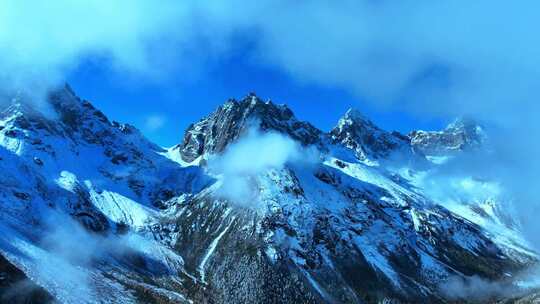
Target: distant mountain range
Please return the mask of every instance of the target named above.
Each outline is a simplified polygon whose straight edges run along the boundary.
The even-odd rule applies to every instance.
[[[535,300],[535,292],[521,288],[517,280],[521,272],[537,262],[538,256],[520,236],[518,225],[502,207],[498,197],[473,194],[460,200],[433,194],[429,174],[454,156],[480,149],[488,136],[474,121],[459,119],[441,131],[413,131],[407,135],[383,130],[355,109],[348,110],[331,131],[325,132],[304,121],[299,121],[287,106],[263,101],[253,93],[240,100],[229,100],[206,117],[188,127],[181,143],[165,149],[149,141],[133,126],[115,122],[66,86],[51,93],[47,101],[49,111],[38,111],[20,94],[4,98],[0,115],[0,303],[483,303]],[[233,188],[228,173],[217,170],[214,164],[241,143],[256,147],[234,159],[243,170],[234,173],[249,195],[238,200],[223,193]],[[279,155],[278,147],[256,139],[269,135],[284,141],[296,155],[255,169],[254,157]],[[476,281],[498,288],[470,293]],[[472,180],[473,187],[493,186],[496,181]],[[242,141],[255,131],[252,143]],[[224,166],[236,166],[229,160]]]

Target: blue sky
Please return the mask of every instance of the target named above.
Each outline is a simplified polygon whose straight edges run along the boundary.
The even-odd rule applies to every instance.
[[[110,119],[135,125],[150,139],[163,146],[171,146],[180,142],[187,126],[210,113],[229,98],[239,99],[252,91],[265,100],[270,99],[277,103],[284,103],[291,107],[299,119],[308,121],[323,130],[330,130],[349,107],[354,107],[360,110],[382,128],[406,133],[415,129],[438,129],[444,126],[443,119],[421,119],[417,116],[401,111],[393,111],[388,108],[382,109],[374,107],[374,103],[366,102],[340,88],[298,81],[279,69],[252,61],[251,49],[247,47],[229,56],[225,56],[213,62],[195,75],[188,75],[182,70],[176,70],[163,81],[148,81],[144,79],[124,79],[110,72],[110,68],[99,59],[86,60],[68,76],[67,81],[81,97],[90,101],[108,115]],[[159,118],[159,122],[155,125],[150,122]]]
[[[534,29],[540,26],[538,1],[526,0],[512,2],[487,0],[397,1],[352,0],[336,1],[286,1],[264,0],[249,2],[240,0],[176,1],[125,0],[35,1],[0,0],[0,80],[3,90],[30,88],[36,102],[43,101],[47,90],[68,81],[82,97],[92,101],[113,119],[132,123],[161,145],[170,145],[179,141],[186,126],[209,112],[230,97],[240,98],[251,91],[280,103],[288,103],[300,119],[308,120],[322,129],[329,129],[349,106],[357,107],[382,127],[389,130],[434,129],[456,116],[467,116],[525,134],[540,131],[537,89],[540,85],[540,44]],[[525,136],[518,143],[530,150],[529,139]]]

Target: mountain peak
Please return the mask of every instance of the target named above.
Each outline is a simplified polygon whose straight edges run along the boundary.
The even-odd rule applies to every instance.
[[[459,117],[449,124],[447,126],[444,131],[459,131],[464,132],[469,134],[482,133],[483,129],[481,125],[475,120],[471,118],[461,117]]]
[[[249,129],[255,127],[262,131],[272,131],[285,134],[305,145],[317,143],[322,132],[306,122],[299,121],[290,108],[285,105],[278,105],[270,101],[264,101],[252,92],[239,101],[230,99],[208,116],[193,124],[186,130],[183,142],[172,149],[178,149],[184,161],[191,162],[200,156],[209,153],[220,153],[232,142],[242,135]]]
[[[377,126],[357,109],[350,108],[338,122],[335,128],[331,130],[330,135],[335,143],[340,143],[356,152],[357,157],[363,160],[377,158],[384,158],[389,156],[397,150],[401,149],[409,144],[407,140],[400,134],[396,132],[391,133],[383,130]]]
[[[338,127],[340,126],[342,127],[346,125],[348,125],[369,126],[371,128],[379,129],[378,127],[361,112],[355,108],[349,108],[346,112],[340,119],[338,122]]]
[[[343,118],[344,119],[355,121],[369,121],[369,119],[361,112],[358,109],[354,108],[349,108],[344,115]]]
[[[33,94],[27,90],[21,90],[1,96],[7,102],[8,106],[2,111],[4,115],[9,114],[13,115],[18,114],[22,114],[29,117],[41,117],[41,118],[54,120],[58,118],[59,114],[67,109],[74,109],[83,107],[87,101],[83,101],[78,97],[68,83],[49,89],[46,94],[40,95]]]
[[[110,121],[105,114],[93,106],[90,102],[79,97],[68,84],[51,89],[44,99],[36,100],[24,92],[20,92],[12,96],[9,105],[0,112],[0,119],[4,128],[9,129],[12,134],[35,133],[36,137],[53,136],[70,139],[78,143],[84,142],[90,144],[109,145],[117,140],[121,133],[125,138],[145,145],[156,151],[162,149],[149,142],[134,126]]]
[[[255,92],[249,92],[244,98],[245,101],[249,101],[250,103],[255,104],[263,101],[261,99],[257,96]]]
[[[60,301],[72,303],[101,303],[113,298],[135,303],[200,303],[357,303],[362,302],[446,303],[439,289],[450,278],[465,278],[471,275],[494,280],[508,280],[536,261],[536,256],[504,236],[493,239],[471,220],[455,215],[438,204],[438,196],[414,181],[414,168],[405,163],[408,173],[401,175],[402,168],[372,168],[356,162],[340,146],[346,146],[370,158],[384,157],[400,148],[411,151],[408,139],[382,130],[350,111],[330,134],[323,134],[308,123],[297,120],[290,109],[256,97],[230,100],[187,130],[184,142],[166,153],[149,145],[133,126],[111,122],[88,102],[80,99],[68,88],[52,93],[49,101],[58,115],[57,119],[24,115],[8,116],[8,125],[0,118],[0,214],[4,236],[0,245],[1,285],[9,281],[11,273],[5,271],[7,262],[22,271]],[[308,165],[263,167],[247,174],[237,169],[217,175],[195,166],[178,165],[169,159],[175,151],[187,162],[208,153],[219,153],[254,125],[263,131],[280,132],[303,144],[313,144],[322,157]],[[82,241],[90,244],[82,251],[96,253],[89,256],[65,255],[64,250]],[[74,278],[83,278],[84,292],[73,291]],[[249,194],[245,199],[229,193],[240,189]],[[51,267],[42,260],[51,260],[64,267]],[[332,137],[339,148],[335,150],[327,136]],[[76,276],[56,275],[67,270]],[[239,158],[250,166],[248,157]]]
[[[409,136],[414,147],[427,155],[442,155],[454,153],[459,151],[477,148],[484,142],[487,137],[483,129],[475,120],[470,118],[461,117],[456,119],[445,127],[445,129],[441,131],[414,131],[409,134]]]

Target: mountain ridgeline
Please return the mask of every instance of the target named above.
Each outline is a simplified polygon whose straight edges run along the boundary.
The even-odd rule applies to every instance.
[[[356,110],[349,110],[330,132],[321,131],[309,123],[298,120],[287,106],[263,101],[252,93],[241,100],[229,100],[208,116],[189,126],[179,144],[167,149],[152,144],[133,126],[110,121],[105,115],[66,86],[51,93],[47,101],[48,114],[34,110],[24,97],[16,95],[1,101],[0,122],[0,252],[0,303],[447,303],[513,301],[531,294],[515,284],[519,274],[537,261],[536,253],[530,250],[511,221],[506,221],[496,199],[460,201],[451,209],[427,188],[423,179],[439,166],[441,159],[480,148],[487,135],[472,121],[458,120],[443,131],[414,131],[407,135],[382,130]],[[255,196],[247,202],[238,202],[222,195],[227,175],[215,173],[209,164],[243,139],[252,129],[259,134],[277,134],[294,142],[300,151],[316,151],[314,160],[308,163],[288,161],[283,166],[272,166],[244,177]],[[469,294],[448,286],[451,281],[467,286],[474,279],[502,286],[499,292]],[[250,155],[242,158],[249,165]]]

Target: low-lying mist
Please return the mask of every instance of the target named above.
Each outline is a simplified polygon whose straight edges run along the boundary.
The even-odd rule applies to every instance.
[[[104,264],[112,271],[116,269],[120,272],[135,273],[139,271],[151,272],[159,275],[172,274],[167,265],[163,265],[153,259],[160,254],[160,245],[141,236],[134,232],[126,231],[122,234],[110,232],[93,232],[72,217],[57,211],[50,211],[43,218],[43,229],[39,243],[42,258],[35,261],[36,266],[33,270],[38,277],[45,278],[59,288],[60,296],[65,292],[90,301],[98,295],[101,274]]]
[[[281,169],[288,163],[295,163],[299,164],[312,162],[316,159],[316,155],[312,150],[302,147],[296,142],[285,135],[273,132],[261,132],[255,127],[249,128],[244,136],[240,137],[238,141],[230,145],[223,154],[215,157],[209,160],[208,165],[210,171],[222,175],[221,179],[223,183],[218,193],[233,202],[239,202],[246,206],[252,205],[256,205],[258,200],[258,193],[257,176],[266,172],[271,169]]]

